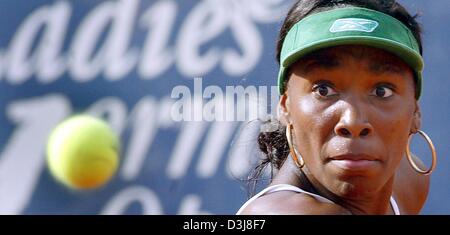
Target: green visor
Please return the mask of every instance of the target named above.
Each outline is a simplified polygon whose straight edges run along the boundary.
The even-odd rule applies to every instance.
[[[424,65],[418,44],[412,32],[400,21],[386,14],[376,11],[364,8],[356,7],[349,7],[345,8],[340,8],[313,14],[296,23],[290,30],[285,38],[282,48],[281,55],[281,64],[278,79],[279,91],[282,95],[285,91],[285,82],[289,66],[290,66],[307,54],[320,49],[342,45],[364,45],[382,49],[391,53],[397,56],[409,65],[415,73],[416,85],[416,99],[420,98],[422,83],[422,73]]]

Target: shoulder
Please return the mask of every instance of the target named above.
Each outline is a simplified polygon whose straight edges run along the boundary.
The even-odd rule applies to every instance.
[[[416,172],[410,165],[406,157],[404,157],[401,162],[399,167],[396,172],[394,180],[394,196],[403,214],[418,214],[421,210],[426,201],[428,195],[430,178],[429,176],[426,176]],[[427,168],[417,156],[413,156],[414,160],[417,165],[423,169]]]
[[[306,194],[289,191],[279,191],[281,192],[276,192],[265,195],[258,198],[251,203],[242,211],[241,215],[320,215],[350,214],[349,212],[339,205],[318,201],[313,197]]]

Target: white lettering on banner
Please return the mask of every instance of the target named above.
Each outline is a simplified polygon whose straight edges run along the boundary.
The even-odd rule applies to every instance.
[[[174,106],[174,101],[169,97],[165,97],[161,100],[158,111],[159,113],[157,122],[159,123],[161,128],[166,128],[175,126],[176,127],[180,126],[180,123],[174,122],[175,121],[171,119],[171,108],[173,104]]]
[[[66,32],[70,15],[70,5],[66,2],[60,2],[54,5],[53,9],[49,9],[48,16],[48,23],[45,35],[41,41],[46,42],[40,44],[41,48],[38,49],[38,57],[36,61],[37,78],[43,83],[49,83],[54,81],[65,71],[66,61],[59,55],[62,49],[64,40],[64,38],[59,35],[66,35]]]
[[[178,212],[179,215],[210,215],[211,213],[201,210],[201,203],[202,201],[200,196],[193,194],[189,194],[184,197],[180,204],[180,208]]]
[[[123,0],[116,2],[107,2],[98,6],[87,16],[78,29],[74,37],[70,52],[71,58],[70,71],[74,80],[81,82],[89,81],[97,77],[103,68],[105,78],[112,80],[116,80],[121,78],[130,72],[132,68],[136,65],[138,54],[136,50],[127,51],[128,49],[138,5],[138,0]],[[112,25],[108,37],[96,54],[93,55],[96,46],[101,34],[107,27],[110,22]]]
[[[173,152],[169,160],[166,172],[167,176],[171,179],[179,179],[185,175],[194,155],[194,153],[197,148],[198,147],[204,132],[206,129],[208,124],[205,122],[198,122],[194,121],[192,122],[183,122],[181,129],[181,133],[179,135]]]
[[[179,179],[185,176],[189,167],[195,169],[197,175],[201,178],[213,177],[219,170],[220,163],[230,141],[234,138],[233,134],[239,122],[182,122],[182,124],[170,121],[170,107],[173,102],[170,98],[166,97],[157,102],[153,97],[146,96],[142,98],[128,114],[126,105],[121,99],[114,97],[106,97],[93,103],[86,112],[92,115],[104,118],[112,127],[118,136],[122,135],[126,128],[130,127],[130,137],[127,144],[123,144],[128,148],[122,150],[123,156],[120,172],[121,179],[129,181],[137,178],[142,171],[145,161],[156,135],[161,128],[175,127],[180,128],[180,132],[171,155],[167,162],[166,175],[169,179]],[[67,97],[54,94],[10,103],[7,108],[8,116],[12,122],[18,125],[14,130],[0,155],[0,191],[9,193],[0,194],[0,214],[16,214],[21,212],[27,204],[34,190],[40,174],[45,166],[45,142],[49,133],[58,123],[71,114],[72,109]],[[251,156],[239,151],[240,156],[235,156],[231,162],[231,168],[238,168],[242,171],[249,170],[248,165],[242,166],[243,156]],[[199,159],[193,164],[194,152],[201,146]],[[198,145],[204,139],[205,145]],[[16,180],[1,180],[12,178]]]
[[[128,49],[133,31],[139,3],[139,0],[122,0],[116,3],[113,24],[111,31],[111,35],[107,39],[107,45],[105,55],[106,59],[105,66],[105,78],[112,80],[117,80],[122,78],[132,70],[136,66],[138,58],[138,53],[137,48]]]
[[[178,14],[178,2],[172,0],[156,1],[147,9],[139,10],[140,0],[101,1],[78,22],[72,36],[67,34],[75,5],[72,1],[60,0],[37,8],[24,18],[9,42],[4,48],[0,48],[0,87],[7,84],[17,87],[33,78],[40,84],[48,85],[62,78],[66,72],[73,81],[80,83],[90,82],[102,76],[109,82],[123,79],[135,69],[140,79],[156,79],[173,66],[184,76],[206,74],[220,67],[226,75],[240,76],[252,71],[262,56],[263,40],[256,23],[274,23],[282,16],[278,11],[282,6],[273,8],[278,13],[271,13],[273,4],[291,5],[290,1],[275,0],[241,1],[223,1],[211,0],[199,1],[185,17],[179,26],[175,25]],[[141,173],[156,136],[165,128],[179,129],[178,136],[174,142],[174,147],[163,170],[169,179],[179,179],[185,176],[190,167],[202,179],[212,177],[217,173],[225,151],[239,122],[206,123],[202,121],[202,113],[213,110],[223,116],[227,107],[234,107],[235,100],[217,106],[220,99],[217,89],[209,87],[204,91],[211,98],[204,108],[202,94],[195,92],[192,104],[193,112],[187,112],[195,122],[176,123],[170,116],[174,101],[166,96],[161,100],[148,96],[144,97],[132,107],[119,97],[105,97],[95,101],[86,109],[89,114],[105,117],[120,137],[126,129],[130,131],[130,136],[124,150],[119,176],[122,180],[129,181],[136,179]],[[62,94],[49,94],[26,99],[8,101],[4,108],[7,117],[14,127],[0,150],[0,193],[0,205],[0,214],[19,214],[26,208],[45,165],[45,142],[49,133],[56,124],[73,112],[68,98]],[[132,186],[119,190],[104,207],[103,213],[108,214],[124,213],[127,206],[136,201],[141,203],[145,214],[163,214],[163,207],[155,192],[143,186]],[[197,195],[187,195],[180,203],[179,213],[200,212],[201,198]],[[249,169],[247,165],[242,165],[244,152],[237,151],[227,162],[229,167],[243,172]],[[234,42],[227,46],[212,43],[225,33],[229,33]],[[143,45],[132,44],[137,29],[144,30]],[[194,160],[196,150],[200,153],[198,161]],[[246,101],[238,96],[237,103]],[[43,91],[48,87],[35,86]],[[255,110],[246,110],[254,115]]]
[[[4,76],[3,76],[5,69],[5,65],[6,67],[4,53],[1,49],[0,52],[0,82]]]
[[[217,46],[209,49],[200,56],[200,47],[221,34],[225,30],[227,25],[226,8],[223,7],[225,1],[201,1],[192,11],[192,13],[187,17],[185,23],[181,26],[180,36],[177,41],[177,63],[180,71],[188,77],[200,76],[212,70],[217,64],[220,58],[220,51]]]
[[[126,158],[122,167],[122,177],[126,180],[131,180],[136,178],[140,173],[150,147],[157,132],[159,124],[157,121],[158,119],[158,106],[155,100],[149,97],[145,97],[136,104],[134,110],[131,112],[129,122],[132,126],[132,130],[129,142],[130,142],[125,154]]]
[[[241,76],[251,71],[260,60],[263,49],[263,40],[256,23],[273,23],[281,19],[283,10],[292,3],[288,0],[261,0],[256,1],[242,0],[225,1],[209,0],[199,1],[182,22],[178,34],[173,33],[178,8],[175,0],[158,1],[145,10],[142,15],[138,15],[140,0],[105,1],[100,3],[82,19],[71,38],[67,39],[67,32],[73,9],[71,2],[62,0],[38,8],[25,18],[13,36],[7,48],[0,48],[0,77],[12,85],[20,85],[35,76],[40,83],[47,84],[60,79],[65,72],[69,72],[71,79],[77,82],[89,82],[103,75],[105,79],[112,81],[123,79],[135,69],[140,79],[155,79],[175,64],[183,76],[188,77],[204,75],[210,72],[220,64],[225,74],[231,76]],[[211,42],[229,30],[239,50],[230,46],[213,45]],[[143,46],[139,48],[130,45],[136,30],[142,28],[147,31]],[[69,42],[67,53],[62,51],[64,40]],[[169,45],[172,33],[175,39],[175,45]],[[40,29],[44,29],[40,41],[38,37]],[[35,50],[31,47],[34,43],[37,45]],[[106,38],[101,37],[105,32]]]
[[[142,98],[134,107],[128,116],[126,108],[126,104],[118,98],[112,97],[107,97],[94,103],[86,112],[99,117],[108,116],[108,121],[118,135],[122,134],[126,127],[131,128],[131,134],[128,145],[126,150],[120,150],[125,157],[122,161],[121,172],[122,179],[129,181],[135,179],[140,173],[149,150],[156,135],[159,128],[168,127],[175,124],[170,120],[170,110],[166,108],[171,106],[173,101],[167,98],[162,99],[159,103],[153,97],[147,96]]]
[[[227,149],[229,142],[238,124],[238,122],[213,122],[206,138],[206,142],[202,151],[199,158],[196,170],[197,174],[200,178],[208,178],[212,177],[217,170],[219,166],[224,153]]]
[[[156,3],[144,13],[140,21],[141,28],[146,28],[149,32],[145,41],[140,62],[139,64],[138,73],[144,79],[153,79],[167,70],[174,62],[175,55],[173,49],[168,47],[167,43],[168,43],[175,21],[177,12],[177,6],[175,2],[171,0],[161,1]]]
[[[39,179],[39,177],[45,164],[45,159],[42,154],[45,149],[47,136],[50,134],[51,129],[68,115],[71,111],[69,107],[68,101],[64,96],[58,95],[48,95],[43,97],[19,101],[12,102],[7,109],[8,116],[17,127],[15,129],[0,155],[0,214],[16,214],[21,212],[26,206]]]
[[[142,186],[131,186],[124,189],[114,196],[106,205],[101,213],[101,214],[106,215],[111,215],[124,214],[129,206],[133,203],[138,202],[141,206],[142,210],[142,214],[147,215],[159,215],[163,214],[163,211],[161,203],[156,193],[146,187]]]
[[[116,215],[125,214],[126,210],[134,203],[139,203],[142,210],[141,214],[148,215],[160,215],[164,213],[162,204],[158,197],[157,193],[150,189],[144,186],[130,186],[122,190],[108,201],[104,207],[100,214],[107,215]],[[208,212],[201,209],[202,201],[201,196],[194,194],[188,194],[181,200],[178,212],[177,214],[184,215],[190,215],[195,214],[208,215],[212,213]]]
[[[294,2],[290,0],[228,0],[234,2],[238,8],[244,10],[247,14],[251,16],[251,18],[260,23],[271,23],[279,21],[283,17],[284,17]]]
[[[70,4],[66,1],[56,3],[52,6],[45,6],[38,9],[25,19],[24,23],[21,25],[12,39],[7,56],[2,62],[6,64],[5,68],[7,81],[12,85],[20,84],[29,78],[32,74],[36,72],[40,82],[46,83],[54,81],[64,72],[66,63],[60,54],[70,15]],[[38,44],[39,46],[32,52],[32,46],[34,41],[38,39],[37,36],[40,28],[45,27],[44,34]]]
[[[226,49],[224,53],[222,64],[224,71],[228,71],[229,75],[234,76],[239,76],[253,69],[258,62],[262,54],[263,48],[262,38],[257,28],[248,14],[245,14],[244,8],[239,4],[235,3],[239,1],[232,1],[229,3],[233,5],[232,10],[234,13],[229,15],[229,20],[230,28],[238,45],[241,47],[242,52],[242,56],[233,49]]]
[[[128,113],[127,112],[127,106],[125,102],[118,98],[114,97],[105,97],[99,100],[98,100],[88,108],[86,112],[91,115],[98,117],[107,117],[108,122],[111,127],[114,131],[114,132],[118,134],[122,133],[125,127]]]

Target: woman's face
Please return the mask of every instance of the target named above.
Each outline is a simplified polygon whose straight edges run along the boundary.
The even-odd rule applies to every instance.
[[[286,94],[282,98],[280,103],[286,121],[293,124],[293,141],[298,153],[303,157],[306,165],[304,170],[309,178],[316,186],[324,188],[335,195],[346,198],[367,195],[381,190],[392,181],[394,173],[404,153],[408,135],[420,125],[420,116],[415,96],[415,88],[412,70],[398,58],[382,50],[363,46],[340,46],[313,53],[292,66]]]

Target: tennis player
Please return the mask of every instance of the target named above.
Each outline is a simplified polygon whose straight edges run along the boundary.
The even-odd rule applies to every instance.
[[[254,177],[259,177],[268,163],[274,167],[275,173],[270,185],[250,199],[241,208],[237,214],[418,214],[426,201],[429,188],[429,176],[436,164],[436,154],[430,138],[421,130],[421,116],[418,101],[421,95],[423,63],[420,26],[416,20],[407,10],[394,0],[300,0],[295,3],[288,13],[279,34],[277,57],[280,64],[278,83],[280,95],[278,120],[269,121],[266,125],[277,126],[276,131],[261,132],[258,141],[265,158],[255,170]],[[410,138],[416,134],[423,136],[431,148],[432,162],[429,169],[409,151]]]

